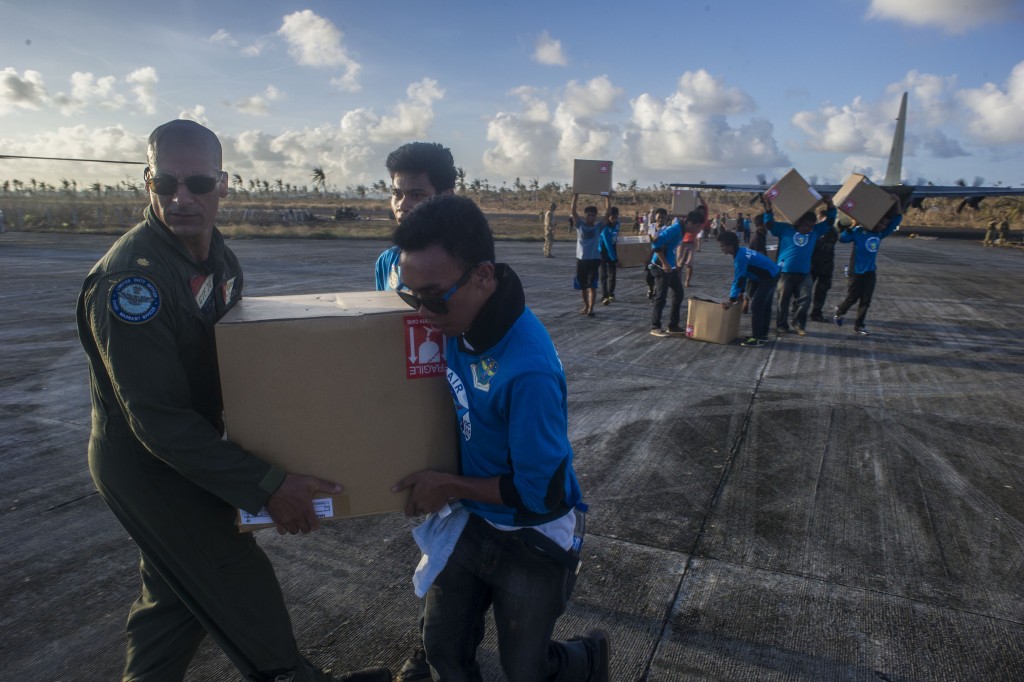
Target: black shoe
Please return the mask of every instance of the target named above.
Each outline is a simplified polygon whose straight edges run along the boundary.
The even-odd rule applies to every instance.
[[[610,639],[608,633],[601,629],[593,629],[587,633],[587,638],[593,642],[595,647],[595,656],[594,667],[591,672],[589,679],[594,682],[609,682],[610,676]]]
[[[811,314],[809,318],[811,321],[824,323],[826,321],[821,314]]]
[[[421,646],[417,646],[412,654],[403,664],[395,678],[397,682],[419,682],[431,679],[430,668],[425,657],[425,651]]]

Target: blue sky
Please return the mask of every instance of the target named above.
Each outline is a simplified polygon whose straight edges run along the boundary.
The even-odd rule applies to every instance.
[[[313,167],[322,165],[332,186],[370,184],[386,177],[383,163],[388,151],[409,140],[433,140],[449,145],[468,178],[485,178],[494,186],[514,179],[569,182],[573,158],[612,159],[617,183],[637,179],[641,185],[672,181],[752,182],[759,172],[775,178],[794,166],[807,178],[840,181],[855,170],[879,178],[884,172],[900,94],[911,92],[904,178],[945,183],[982,176],[987,184],[1024,185],[1024,8],[1023,0],[895,0],[639,2],[406,2],[257,2],[170,0],[79,2],[0,2],[0,154],[143,159],[146,135],[158,124],[176,117],[194,118],[213,128],[226,144],[225,170],[242,176],[306,185]],[[112,182],[141,174],[136,167],[0,160],[0,178]]]

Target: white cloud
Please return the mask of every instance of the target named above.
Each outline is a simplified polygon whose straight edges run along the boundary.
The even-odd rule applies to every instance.
[[[367,141],[375,143],[387,143],[407,141],[425,137],[434,120],[433,103],[444,98],[444,91],[434,79],[425,78],[408,86],[406,99],[397,103],[390,114],[379,115],[370,109],[361,108],[348,112],[342,117],[340,127],[343,142],[348,145],[356,145]]]
[[[156,105],[155,86],[159,79],[156,70],[152,67],[147,66],[136,70],[131,73],[126,77],[125,81],[133,86],[132,90],[136,96],[138,104],[146,114],[152,114],[156,112]]]
[[[933,26],[941,28],[950,33],[960,33],[984,24],[994,22],[1021,14],[1020,0],[915,0],[872,0],[868,12],[869,18],[894,20],[916,26]]]
[[[92,73],[84,72],[74,72],[70,78],[71,88],[70,94],[60,93],[54,95],[53,102],[63,115],[73,115],[82,112],[88,107],[94,105],[106,110],[116,110],[121,108],[125,105],[126,101],[124,96],[116,92],[117,79],[113,76],[105,76],[97,79]]]
[[[208,43],[225,45],[231,47],[237,47],[239,43],[233,38],[229,32],[224,29],[218,29],[215,33],[208,38]]]
[[[255,116],[264,116],[270,113],[270,103],[285,98],[282,92],[272,85],[268,85],[263,94],[249,97],[234,103],[226,102],[226,105],[242,113]]]
[[[178,118],[183,119],[192,120],[197,122],[206,127],[210,127],[209,120],[206,115],[206,110],[204,106],[199,103],[190,109],[187,109],[180,112]]]
[[[356,79],[360,70],[360,65],[350,57],[342,44],[343,34],[331,21],[316,14],[310,10],[305,10],[285,16],[278,32],[288,43],[288,53],[300,65],[319,67],[340,67],[346,72],[341,76],[332,80],[332,83],[347,90],[354,91],[360,89]]]
[[[254,43],[245,47],[240,51],[243,56],[250,57],[256,57],[260,55],[267,45],[266,39],[261,38]]]
[[[507,176],[528,175],[535,176],[564,175],[571,167],[573,158],[609,158],[617,144],[619,127],[601,121],[602,115],[614,110],[623,92],[604,75],[583,83],[570,80],[557,101],[547,102],[539,90],[526,86],[514,89],[509,94],[519,99],[521,110],[517,112],[497,112],[488,123],[487,139],[493,145],[484,151],[483,162],[486,171]]]
[[[553,39],[546,30],[535,40],[535,48],[532,59],[538,63],[548,65],[563,66],[567,65],[568,61],[564,53],[560,40]]]
[[[0,116],[17,108],[22,109],[38,110],[48,103],[49,97],[41,73],[31,70],[27,70],[21,75],[13,68],[7,67],[0,74]]]
[[[729,87],[703,70],[684,73],[679,79],[676,92],[663,99],[645,93],[631,101],[632,111],[631,125],[624,138],[624,153],[635,168],[651,171],[737,167],[774,167],[788,164],[788,158],[778,149],[773,127],[767,120],[754,118],[747,123],[734,128],[725,117],[749,113],[756,109],[752,98],[741,90]]]
[[[1024,142],[1024,61],[1020,61],[1013,69],[1006,82],[1005,89],[1001,89],[993,83],[986,83],[980,88],[963,90],[957,93],[957,100],[973,115],[968,123],[968,130],[981,141],[992,144],[1019,143]]]

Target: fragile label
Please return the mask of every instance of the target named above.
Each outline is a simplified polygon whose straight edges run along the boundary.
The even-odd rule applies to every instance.
[[[687,324],[685,328],[685,336],[688,337],[692,337],[694,333],[694,325],[692,324]]]
[[[257,514],[251,514],[243,510],[239,510],[239,526],[274,524],[275,523],[264,506]],[[333,502],[333,498],[318,498],[312,500],[314,511],[317,517],[322,519],[327,518],[333,518],[335,515]]]
[[[839,209],[847,212],[855,206],[855,201],[848,199],[842,203]]]
[[[602,173],[606,173],[610,172],[610,168],[609,165],[605,164],[601,164],[599,167],[599,172]]]
[[[445,338],[442,333],[431,325],[424,318],[414,315],[404,316],[404,325],[406,360],[406,378],[414,379],[438,376],[444,376],[446,372],[446,361],[444,355]]]

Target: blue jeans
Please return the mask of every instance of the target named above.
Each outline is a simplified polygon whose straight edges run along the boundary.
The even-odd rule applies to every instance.
[[[423,644],[434,681],[483,681],[476,659],[476,650],[484,636],[486,611],[493,606],[501,668],[510,682],[587,680],[597,662],[595,644],[588,640],[551,641],[554,624],[566,606],[567,570],[554,559],[526,545],[516,534],[495,529],[476,514],[472,514],[447,564],[425,596],[423,619]]]

